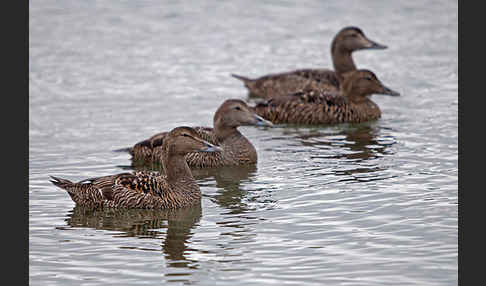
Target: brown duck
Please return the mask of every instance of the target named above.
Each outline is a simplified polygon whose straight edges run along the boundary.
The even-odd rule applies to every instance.
[[[263,103],[257,104],[254,108],[257,114],[274,123],[307,124],[357,123],[377,119],[381,117],[381,112],[379,107],[369,97],[373,94],[382,94],[394,96],[398,96],[400,94],[383,85],[377,78],[374,73],[368,70],[356,70],[343,75],[344,79],[340,87],[339,92],[325,92],[313,90],[309,90],[272,98]]]
[[[187,163],[192,167],[197,167],[201,168],[252,164],[257,162],[257,154],[256,150],[249,140],[238,131],[237,127],[246,125],[265,126],[272,126],[272,123],[260,117],[252,111],[244,101],[237,99],[228,99],[217,110],[213,118],[213,122],[214,128],[206,127],[194,127],[199,136],[205,140],[221,147],[223,152],[213,153],[189,153],[186,157]],[[163,142],[166,140],[167,132],[162,132],[136,144],[131,148],[126,149],[132,156],[132,162],[136,164],[140,163],[160,163],[160,152],[162,152]]]
[[[356,27],[345,27],[337,33],[332,42],[331,47],[331,53],[334,69],[334,71],[327,69],[301,69],[282,73],[272,74],[260,77],[256,79],[250,79],[246,77],[233,74],[232,76],[243,81],[252,96],[267,98],[298,92],[303,90],[330,91],[337,91],[339,88],[339,84],[343,79],[343,74],[357,69],[352,57],[352,52],[365,49],[386,49],[387,47],[377,43],[367,38],[361,29]]]
[[[201,139],[196,131],[189,127],[177,127],[168,133],[162,146],[161,159],[164,163],[164,176],[157,172],[150,172],[136,171],[132,173],[125,173],[88,179],[75,183],[68,180],[51,176],[53,184],[67,191],[73,201],[78,205],[89,207],[128,208],[155,209],[172,209],[190,206],[200,202],[201,196],[200,189],[192,175],[185,159],[186,154],[197,151],[204,152],[218,152],[222,149]]]

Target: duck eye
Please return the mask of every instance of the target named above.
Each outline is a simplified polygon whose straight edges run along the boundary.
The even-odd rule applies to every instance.
[[[182,136],[188,137],[190,136],[186,133],[183,133]]]
[[[233,109],[237,110],[241,110],[242,109],[238,106],[237,106]]]
[[[367,80],[372,81],[372,78],[370,77],[366,77]]]

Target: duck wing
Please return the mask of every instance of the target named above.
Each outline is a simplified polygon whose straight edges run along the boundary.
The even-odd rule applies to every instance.
[[[339,95],[339,92],[335,90],[324,91],[322,90],[316,90],[311,88],[307,88],[302,90],[290,93],[286,95],[269,97],[266,101],[257,104],[257,106],[279,106],[284,105],[289,103],[296,104],[320,104],[335,105],[339,105],[343,104],[347,100],[343,96]]]
[[[310,90],[306,90],[297,92],[290,95],[292,99],[301,102],[299,103],[312,104],[316,104],[337,105],[343,105],[346,101],[346,97],[339,95],[339,92],[335,91],[326,91],[314,90]]]
[[[335,72],[329,69],[301,69],[294,71],[294,74],[301,77],[305,78],[310,79],[319,83],[324,86],[328,86],[328,90],[332,90],[340,88],[339,87],[339,80]]]
[[[284,97],[273,97],[265,102],[259,103],[254,107],[255,112],[259,115],[275,124],[283,123],[304,124],[317,124],[338,123],[343,121],[343,114],[346,113],[348,102],[347,98],[338,94],[337,92],[324,92],[313,90],[307,90],[289,94]]]
[[[136,171],[132,173],[124,173],[108,176],[86,179],[78,183],[86,185],[96,189],[102,194],[104,199],[109,200],[113,199],[117,191],[128,191],[143,194],[149,194],[159,196],[166,190],[168,189],[168,186],[164,176],[162,176],[159,172],[153,171]]]
[[[267,99],[279,96],[285,96],[292,93],[307,89],[323,91],[338,91],[339,87],[339,79],[334,71],[327,69],[301,69],[292,71],[266,75],[256,79],[245,81],[245,85],[248,89],[251,95]]]
[[[162,176],[159,172],[155,171],[136,171],[132,173],[125,173],[117,175],[114,179],[113,184],[111,191],[113,192],[121,189],[118,187],[122,187],[126,190],[142,194],[148,194],[156,196],[161,196],[165,191],[169,189],[165,176]]]

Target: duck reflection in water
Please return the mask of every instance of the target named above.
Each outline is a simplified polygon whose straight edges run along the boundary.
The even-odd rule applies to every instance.
[[[201,203],[189,208],[164,210],[120,209],[106,209],[98,210],[77,205],[73,209],[66,220],[67,224],[72,227],[83,227],[121,232],[114,237],[127,237],[150,238],[158,239],[164,236],[158,229],[167,229],[165,238],[162,244],[162,250],[165,255],[170,267],[181,267],[196,268],[194,262],[184,257],[188,249],[188,240],[192,237],[194,230],[198,225],[202,214]]]
[[[258,207],[251,207],[248,201],[255,198],[258,202],[265,192],[255,192],[249,191],[242,187],[243,183],[251,182],[253,177],[255,177],[257,172],[257,168],[255,164],[252,165],[242,166],[235,166],[219,168],[193,170],[193,174],[196,180],[210,180],[214,179],[216,184],[217,189],[216,193],[210,194],[204,194],[202,195],[208,197],[216,204],[225,209],[229,210],[228,214],[241,214],[253,210]]]
[[[294,139],[289,141],[294,145],[297,143],[310,148],[310,159],[313,162],[328,164],[326,174],[335,175],[354,176],[354,174],[366,174],[367,180],[371,179],[375,176],[382,178],[382,173],[386,168],[375,160],[381,157],[393,154],[393,149],[391,148],[396,142],[395,138],[387,133],[385,128],[377,126],[375,123],[363,123],[359,124],[343,124],[338,126],[311,128],[312,129],[292,128],[286,127],[283,131],[284,138],[288,141],[289,135]]]
[[[194,177],[202,189],[202,193],[203,199],[207,198],[213,203],[220,207],[220,209],[216,209],[217,213],[213,213],[215,209],[210,207],[208,213],[217,217],[216,225],[220,227],[218,241],[224,241],[228,239],[233,239],[253,241],[256,236],[251,225],[258,224],[264,219],[254,213],[262,209],[268,209],[272,208],[276,205],[276,201],[271,198],[271,192],[263,187],[255,187],[252,183],[257,175],[257,168],[256,164],[240,166],[230,166],[214,168],[207,168],[203,169],[197,168],[191,170]],[[147,166],[140,166],[141,170],[148,168]],[[206,190],[206,186],[211,188]]]
[[[389,147],[396,143],[394,138],[390,136],[380,136],[379,128],[370,124],[365,123],[363,124],[343,124],[344,128],[340,127],[338,132],[334,132],[334,127],[327,132],[321,128],[304,131],[300,129],[292,129],[286,128],[283,132],[284,135],[290,135],[299,140],[302,145],[315,147],[321,149],[331,147],[333,151],[341,151],[327,158],[357,160],[361,161],[364,160],[373,159],[381,156],[391,154]],[[336,148],[336,146],[341,148]]]
[[[253,181],[251,179],[257,175],[257,167],[255,163],[250,165],[234,166],[229,166],[213,168],[192,168],[191,171],[195,179],[201,187],[208,186],[214,186],[219,190],[214,194],[209,194],[203,191],[203,197],[209,197],[215,203],[223,208],[229,210],[229,214],[241,214],[253,210],[258,207],[251,207],[246,201],[254,201],[261,202],[266,205],[275,203],[275,201],[265,197],[268,193],[262,191],[252,192],[242,188],[242,184]],[[137,171],[148,170],[162,171],[161,165],[157,163],[150,164],[131,166]]]
[[[234,243],[250,243],[255,242],[257,235],[254,226],[266,220],[258,214],[263,209],[270,209],[276,206],[276,202],[272,197],[272,191],[265,186],[258,187],[257,176],[257,166],[254,164],[245,166],[232,166],[217,168],[193,170],[193,175],[202,187],[206,185],[213,187],[207,190],[203,191],[203,197],[207,198],[219,208],[210,207],[207,214],[215,217],[217,229],[217,239],[218,243],[213,247],[223,248],[223,251],[231,256],[234,261],[239,260],[247,262],[253,260],[245,255],[235,255],[239,250],[234,249]]]

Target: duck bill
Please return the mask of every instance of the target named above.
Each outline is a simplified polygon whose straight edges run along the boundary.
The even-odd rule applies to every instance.
[[[383,85],[382,88],[382,90],[378,93],[384,95],[396,96],[400,96],[400,93],[389,88]]]
[[[253,125],[258,126],[272,127],[274,126],[273,123],[257,115],[255,115],[256,123]]]
[[[364,49],[387,49],[387,46],[383,45],[373,41],[366,38],[367,43],[366,44],[363,48]]]
[[[204,143],[204,146],[197,151],[202,152],[221,152],[223,151],[221,147],[211,144],[205,141],[201,141]]]

